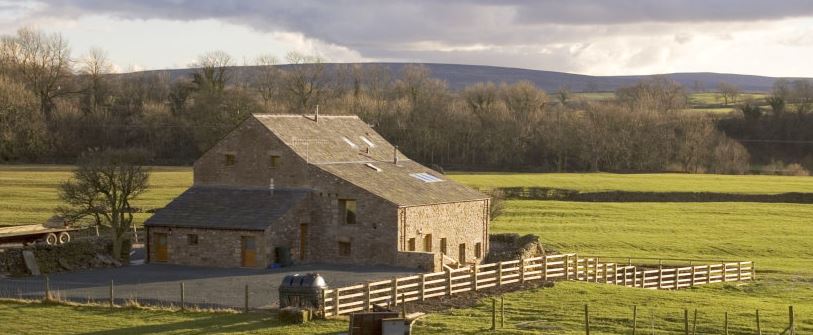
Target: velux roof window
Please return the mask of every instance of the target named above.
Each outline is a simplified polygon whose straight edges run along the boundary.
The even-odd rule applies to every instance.
[[[346,137],[342,137],[342,138],[351,148],[356,149],[359,147],[349,139]]]
[[[366,144],[370,147],[373,148],[376,146],[373,142],[366,137],[362,136],[360,136],[360,139]]]
[[[426,183],[440,182],[443,181],[443,180],[427,173],[413,173],[409,175],[417,179]]]

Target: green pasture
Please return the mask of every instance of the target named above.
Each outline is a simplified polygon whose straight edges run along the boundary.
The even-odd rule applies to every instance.
[[[590,305],[592,334],[630,334],[632,305],[638,305],[638,332],[650,334],[653,322],[657,334],[679,334],[683,325],[683,308],[698,309],[698,334],[723,333],[723,313],[729,312],[730,334],[755,334],[755,309],[761,310],[763,333],[780,333],[787,324],[787,306],[794,305],[800,334],[813,332],[813,205],[801,204],[738,202],[658,202],[632,203],[514,200],[506,202],[504,214],[492,222],[492,233],[510,232],[538,235],[548,249],[620,259],[649,257],[755,261],[758,281],[751,283],[727,283],[677,291],[656,291],[577,282],[558,283],[554,288],[530,290],[505,295],[507,317],[506,327],[498,332],[509,334],[583,334],[583,308],[586,303]],[[120,334],[141,333],[172,334],[334,333],[347,330],[345,321],[319,322],[305,326],[282,326],[265,314],[233,315],[120,309],[112,312],[104,308],[8,303],[0,303],[0,323],[11,333],[53,334],[60,333]],[[745,194],[813,193],[813,177],[664,174],[574,174],[454,173],[450,178],[481,189],[503,187],[546,187],[591,192],[611,191],[650,192],[707,192]],[[58,203],[55,186],[70,175],[69,167],[12,167],[0,167],[0,221],[4,224],[35,223],[48,218]],[[490,299],[486,298],[473,307],[432,314],[416,323],[416,334],[473,334],[486,332],[490,325]],[[152,176],[153,189],[136,204],[145,208],[161,207],[191,184],[191,170],[187,168],[158,168]]]
[[[482,189],[488,189],[500,187],[542,187],[575,190],[582,192],[622,191],[637,192],[703,192],[749,194],[777,194],[790,192],[813,193],[813,177],[774,176],[693,174],[623,174],[599,173],[453,173],[450,178],[467,185]]]
[[[22,166],[10,165],[0,166],[0,226],[9,225],[37,224],[42,223],[54,214],[54,209],[61,204],[58,198],[57,187],[59,183],[68,180],[71,176],[71,167],[42,165],[35,166],[27,165]],[[150,190],[136,200],[134,206],[146,210],[162,207],[192,184],[192,177],[191,168],[185,167],[158,167],[153,169],[150,179]],[[136,221],[139,225],[151,215],[143,212],[136,214]]]

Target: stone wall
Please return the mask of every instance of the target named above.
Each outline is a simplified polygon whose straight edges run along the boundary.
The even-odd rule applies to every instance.
[[[460,260],[460,245],[465,243],[465,262],[476,261],[481,263],[488,252],[488,200],[475,201],[400,208],[401,218],[401,229],[399,233],[399,251],[410,251],[410,239],[415,239],[415,251],[422,251],[441,252],[442,239],[446,239],[446,253],[449,257]],[[431,234],[431,247],[428,251],[426,242]],[[478,243],[480,244],[480,257],[476,255],[475,250]]]
[[[541,256],[545,255],[546,251],[540,242],[538,236],[529,234],[524,236],[514,233],[506,233],[502,234],[494,234],[490,236],[490,249],[486,261],[489,263]]]
[[[442,270],[442,262],[440,253],[434,252],[397,252],[395,265],[410,268],[416,268],[426,272],[436,272]]]
[[[270,132],[267,128],[254,118],[249,118],[234,131],[230,133],[194,163],[194,185],[220,185],[250,187],[269,187],[273,182],[274,188],[309,188],[309,179],[304,168],[306,162]],[[233,165],[226,165],[226,154],[234,155],[235,160]],[[271,156],[279,156],[278,165],[274,168],[271,163]]]
[[[34,254],[40,270],[43,274],[94,268],[115,266],[116,262],[112,262],[112,241],[104,238],[89,238],[91,239],[75,240],[63,245],[55,245],[35,244],[20,248],[10,248],[0,251],[0,273],[5,273],[15,276],[25,276],[30,274],[24,262],[22,254],[24,250],[31,250]],[[123,246],[122,253],[122,262],[117,265],[127,264],[130,250],[130,244],[128,240]]]
[[[151,227],[148,229],[149,241],[149,258],[151,263],[158,263],[156,256],[157,250],[154,237],[156,233],[167,233],[168,253],[168,259],[167,263],[185,265],[224,267],[238,267],[242,265],[241,236],[254,236],[256,243],[256,268],[265,268],[269,263],[269,257],[268,244],[264,243],[266,232],[260,231],[225,230],[215,229],[181,228]],[[191,234],[198,235],[198,245],[190,245],[187,237]]]
[[[369,264],[392,264],[396,261],[397,245],[397,206],[389,202],[316,167],[312,166],[310,170],[314,187],[312,199],[311,217],[313,222],[309,242],[311,246],[308,261],[319,262]],[[339,212],[339,199],[352,199],[357,201],[357,215],[355,224],[345,224]],[[339,242],[350,243],[351,251],[349,256],[339,254]]]

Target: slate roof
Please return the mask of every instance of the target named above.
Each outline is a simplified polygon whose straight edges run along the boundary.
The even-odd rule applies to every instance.
[[[253,116],[309,163],[335,176],[364,189],[399,206],[411,206],[487,199],[489,197],[466,186],[459,184],[397,152],[398,164],[394,164],[393,155],[394,147],[371,127],[356,116],[319,115],[317,123],[312,116],[293,115],[256,114]],[[442,181],[427,183],[411,175],[416,173],[429,173]],[[376,170],[367,164],[372,164]]]
[[[312,164],[318,164],[342,162],[377,161],[392,161],[394,147],[368,125],[356,116],[332,115],[320,115],[317,122],[310,116],[298,115],[254,114],[254,117],[298,154]],[[399,152],[399,160],[409,159]],[[368,140],[372,145],[367,144],[364,139]]]
[[[306,198],[308,191],[302,190],[274,190],[273,194],[267,189],[251,189],[193,186],[177,197],[164,208],[159,210],[145,222],[146,226],[250,230],[264,230],[295,206]]]
[[[372,163],[381,171],[377,171],[361,163],[339,164],[328,164],[318,165],[318,167],[334,175],[400,206],[409,206],[478,200],[485,199],[489,197],[468,187],[451,180],[447,177],[421,165],[413,161],[400,161],[397,165],[390,163]],[[427,173],[440,179],[440,182],[425,182],[412,175],[417,173]]]

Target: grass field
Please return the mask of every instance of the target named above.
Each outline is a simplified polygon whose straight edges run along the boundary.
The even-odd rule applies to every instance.
[[[754,310],[760,308],[764,333],[779,333],[787,322],[787,305],[795,305],[800,334],[813,332],[813,205],[724,202],[684,203],[659,202],[637,203],[616,203],[519,200],[506,202],[505,214],[493,222],[492,232],[536,233],[548,247],[561,251],[607,256],[755,260],[759,280],[751,284],[721,284],[672,292],[631,289],[588,283],[558,283],[555,288],[525,291],[505,295],[508,320],[502,334],[582,334],[583,304],[590,303],[592,334],[617,334],[629,332],[632,305],[639,305],[639,330],[648,333],[653,319],[659,334],[680,333],[684,308],[699,309],[699,333],[722,333],[723,313],[728,310],[731,334],[754,334]],[[122,310],[111,313],[105,309],[1,303],[0,321],[15,333],[29,333],[53,314],[59,316],[43,333],[70,333],[117,334],[146,332],[166,334],[209,333],[249,334],[263,331],[267,333],[326,333],[346,330],[344,322],[321,322],[305,327],[284,327],[259,316],[194,314]],[[534,186],[570,189],[587,192],[620,190],[638,192],[713,192],[746,194],[813,193],[813,177],[688,175],[682,174],[507,174],[452,174],[453,179],[482,188]],[[57,203],[53,186],[70,174],[65,167],[44,168],[0,167],[0,222],[30,220],[49,216],[38,211],[52,209]],[[416,334],[454,333],[471,334],[484,332],[490,325],[490,301],[486,300],[474,307],[430,315],[415,326]],[[192,182],[189,168],[156,169],[153,179],[154,188],[139,204],[145,207],[160,207]],[[522,329],[519,322],[539,322],[548,328]]]
[[[71,176],[71,167],[42,165],[38,166],[4,166],[0,165],[0,226],[9,225],[35,224],[44,222],[54,214],[54,209],[61,204],[56,190],[59,183],[68,180]],[[191,169],[186,167],[159,167],[153,169],[150,179],[151,188],[133,204],[143,210],[163,207],[173,198],[182,192],[192,184],[192,176]],[[141,224],[151,214],[143,213],[136,213],[135,218],[137,224]]]
[[[8,302],[0,302],[0,322],[2,334],[65,334],[70,333],[118,335],[133,334],[332,334],[346,327],[345,321],[323,321],[313,322],[303,326],[284,326],[266,313],[237,314],[233,313],[206,313],[154,311],[126,308],[118,308],[114,310],[98,307],[86,307]]]
[[[777,176],[754,176],[680,174],[622,174],[600,173],[552,173],[548,174],[502,173],[472,173],[468,174],[452,174],[453,179],[467,185],[483,189],[498,187],[544,187],[574,190],[582,192],[621,191],[640,192],[707,192],[749,194],[775,194],[791,192],[813,193],[813,178],[807,177]]]

